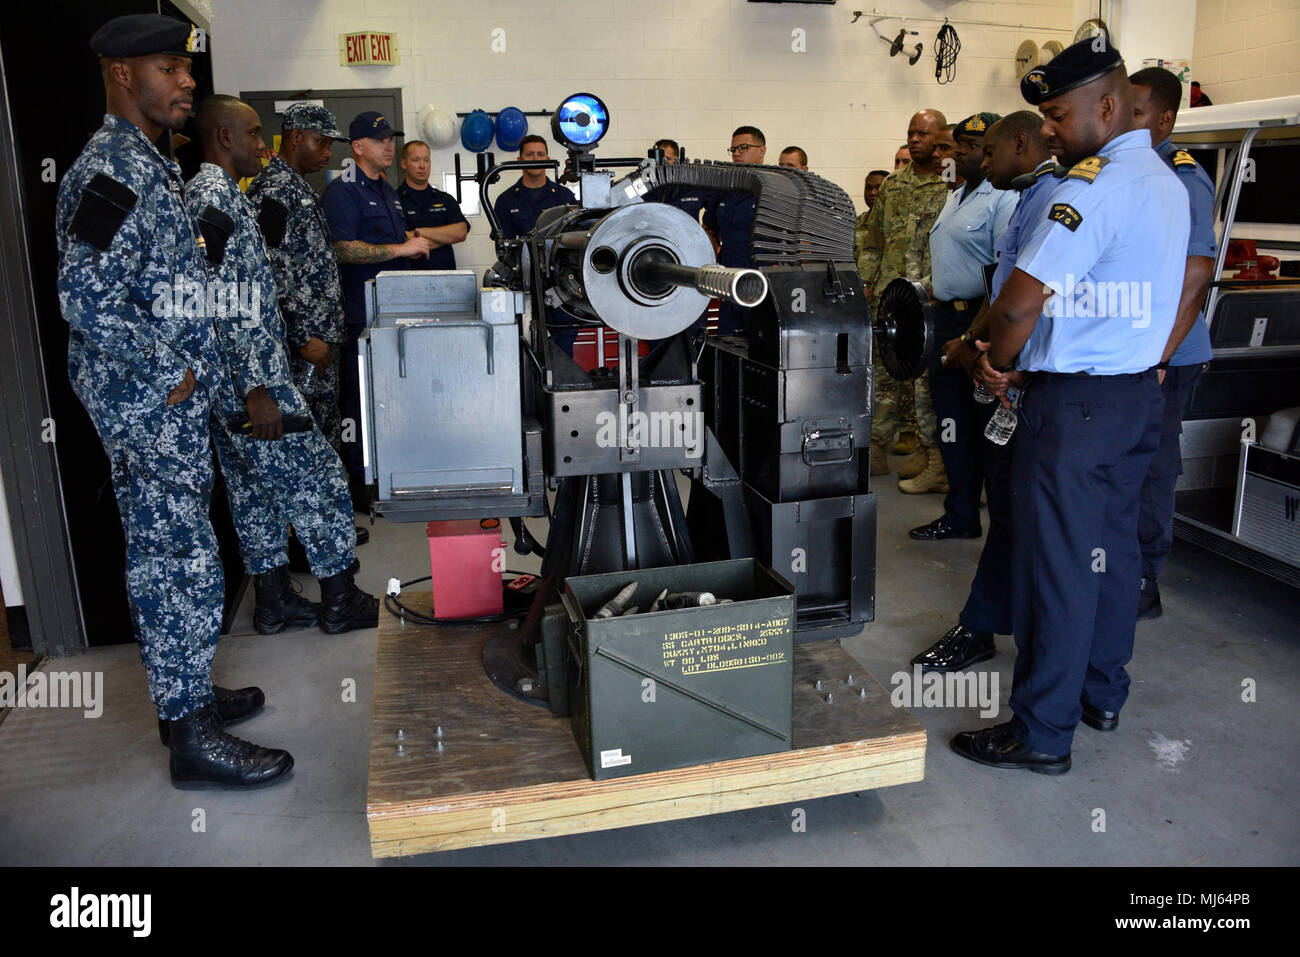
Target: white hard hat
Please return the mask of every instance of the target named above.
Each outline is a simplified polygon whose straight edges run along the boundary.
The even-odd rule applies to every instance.
[[[454,112],[443,103],[428,103],[418,113],[418,126],[423,139],[434,148],[441,149],[446,148],[456,142],[458,133],[457,119]]]

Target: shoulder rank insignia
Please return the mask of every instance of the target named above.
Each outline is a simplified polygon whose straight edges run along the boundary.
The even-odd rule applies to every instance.
[[[1082,223],[1082,217],[1074,207],[1066,203],[1057,203],[1052,205],[1048,216],[1049,220],[1060,223],[1072,232]]]
[[[1111,161],[1106,158],[1094,155],[1079,161],[1066,174],[1066,178],[1082,180],[1089,183],[1093,182],[1102,168]]]
[[[1185,166],[1194,167],[1197,165],[1195,160],[1190,153],[1184,150],[1178,150],[1172,156],[1172,164],[1176,167]]]

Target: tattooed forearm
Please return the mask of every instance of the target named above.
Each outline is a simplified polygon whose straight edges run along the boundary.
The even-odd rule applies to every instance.
[[[333,243],[337,260],[342,264],[373,264],[389,261],[395,257],[389,246],[381,244],[373,244],[360,241],[341,241]]]

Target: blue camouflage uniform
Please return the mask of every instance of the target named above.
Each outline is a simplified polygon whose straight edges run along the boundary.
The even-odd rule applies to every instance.
[[[1003,634],[1012,634],[1011,581],[1012,535],[1011,475],[1012,455],[1020,430],[1015,431],[1006,446],[984,440],[981,426],[980,438],[987,489],[989,528],[967,599],[959,617],[961,624],[972,630]],[[1049,158],[1034,171],[1034,183],[1023,190],[1009,222],[995,244],[997,266],[990,284],[990,292],[995,299],[1016,265],[1019,246],[1028,239],[1032,230],[1046,215],[1048,201],[1060,181],[1050,175],[1056,164]],[[989,410],[983,417],[984,422],[992,414]]]
[[[256,576],[286,565],[287,525],[291,522],[318,579],[345,571],[352,563],[356,538],[351,499],[339,457],[315,426],[304,432],[287,433],[277,441],[260,440],[233,432],[228,423],[246,418],[245,395],[262,385],[284,415],[310,417],[310,409],[293,385],[284,349],[285,325],[280,313],[273,271],[252,204],[225,170],[206,162],[186,187],[185,204],[203,232],[213,281],[226,290],[237,289],[241,297],[240,309],[220,309],[213,321],[229,371],[214,403],[212,432],[247,573]]]
[[[1083,704],[1117,714],[1126,700],[1137,610],[1140,558],[1136,533],[1139,492],[1158,441],[1164,402],[1154,371],[1174,322],[1181,290],[1189,227],[1187,196],[1177,178],[1152,150],[1148,131],[1135,129],[1112,138],[1096,155],[1077,163],[1051,193],[1043,220],[1023,226],[1015,268],[1057,292],[1047,303],[1016,363],[1026,375],[1012,469],[1013,537],[1013,625],[1018,652],[1010,701],[1014,738],[1047,755],[1068,755]]]
[[[434,228],[464,223],[468,226],[468,222],[454,196],[444,191],[428,186],[424,189],[414,189],[408,183],[404,182],[396,188],[406,217],[406,229],[413,231],[419,228]],[[421,269],[436,270],[452,270],[456,268],[453,245],[441,245],[431,252],[428,259],[419,263]]]
[[[1143,484],[1139,514],[1138,532],[1142,557],[1142,579],[1156,580],[1173,545],[1174,494],[1178,477],[1182,472],[1180,440],[1183,416],[1194,385],[1213,355],[1208,328],[1202,313],[1188,332],[1171,358],[1162,385],[1165,402],[1159,446]],[[1218,247],[1214,226],[1214,184],[1207,172],[1185,151],[1176,150],[1171,140],[1167,138],[1154,149],[1177,175],[1188,194],[1191,228],[1186,255],[1214,258]]]
[[[750,240],[752,234],[756,199],[751,193],[735,191],[715,193],[703,216],[703,225],[718,236],[720,248],[718,259],[720,265],[732,267],[749,267],[751,263]],[[750,309],[724,301],[719,306],[718,335],[742,334],[746,332]]]
[[[984,296],[983,266],[995,263],[995,244],[1005,231],[1016,205],[1016,193],[997,189],[985,178],[973,190],[966,183],[951,192],[930,230],[932,293],[935,299],[936,341],[943,343],[964,333],[977,313]],[[980,528],[979,499],[985,476],[983,465],[984,428],[992,410],[974,400],[970,377],[958,367],[945,367],[937,354],[927,370],[931,396],[938,426],[938,446],[950,487],[944,499],[944,520],[959,533],[978,535]],[[944,422],[951,419],[951,435]]]
[[[249,185],[247,196],[255,209],[269,255],[279,299],[279,311],[285,325],[285,343],[294,384],[303,395],[320,430],[335,450],[340,451],[339,372],[340,346],[344,338],[344,318],[339,269],[325,212],[313,188],[282,158],[276,155]],[[323,371],[299,355],[299,351],[313,336],[330,346],[330,363]]]
[[[406,241],[406,222],[405,211],[395,190],[382,176],[371,179],[356,165],[349,179],[339,176],[328,184],[321,199],[334,242],[357,241],[373,244],[400,244]],[[342,444],[342,457],[349,474],[360,480],[364,473],[360,429],[361,416],[357,337],[365,330],[365,283],[380,272],[424,268],[426,260],[398,257],[381,263],[339,265],[344,304],[345,330],[340,362],[340,409],[342,417],[352,423],[349,433],[351,440]]]
[[[225,581],[209,513],[213,476],[208,430],[211,400],[225,375],[212,324],[205,314],[206,273],[200,236],[185,209],[180,167],[160,154],[140,129],[120,116],[108,115],[61,181],[57,203],[58,285],[62,314],[70,326],[68,350],[70,383],[92,419],[108,456],[127,545],[126,578],[134,628],[158,717],[175,721],[212,702],[211,666],[222,620]],[[168,393],[182,382],[189,368],[197,381],[189,398],[168,406]]]

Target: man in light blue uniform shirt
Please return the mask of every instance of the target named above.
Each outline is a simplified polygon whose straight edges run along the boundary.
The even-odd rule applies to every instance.
[[[989,528],[967,599],[956,625],[910,661],[927,672],[956,672],[996,655],[995,635],[1013,633],[1011,603],[1011,466],[1016,434],[1004,446],[983,440],[982,430],[993,410],[974,402],[971,377],[987,343],[988,307],[983,308],[967,330],[943,345],[943,368],[962,371],[964,393],[982,413],[974,423],[980,467],[987,486]],[[1031,232],[1024,224],[1036,225],[1046,214],[1046,203],[1061,180],[1049,174],[1067,171],[1056,164],[1042,135],[1042,120],[1035,112],[1019,111],[991,124],[984,139],[981,173],[997,190],[1013,190],[1020,198],[1009,223],[996,243],[997,267],[989,286],[994,299],[1015,266],[1019,243],[1028,240]]]
[[[1119,51],[1103,39],[1078,42],[1021,79],[1022,95],[1044,115],[1043,131],[1070,170],[1051,195],[1046,214],[1019,248],[1016,265],[989,311],[991,343],[984,361],[1007,377],[998,390],[1006,403],[1008,385],[1023,389],[1012,469],[1012,605],[1017,654],[1008,723],[955,735],[951,748],[961,756],[988,766],[1057,774],[1069,771],[1073,734],[1080,720],[1099,731],[1113,730],[1127,697],[1140,577],[1137,516],[1141,484],[1157,447],[1164,403],[1155,369],[1177,317],[1190,224],[1185,189],[1152,149],[1148,131],[1134,128],[1132,89]]]
[[[985,134],[1000,117],[991,113],[977,113],[955,125],[954,164],[964,183],[950,192],[929,233],[932,284],[937,339],[943,343],[967,331],[985,296],[983,268],[995,262],[995,244],[1004,232],[1016,206],[1016,193],[994,188],[981,171]],[[927,370],[938,428],[938,447],[949,482],[942,516],[909,532],[912,539],[934,541],[950,538],[976,538],[982,534],[978,504],[985,477],[982,466],[982,432],[992,410],[975,402],[969,377],[958,366],[947,367],[937,355]]]
[[[1182,420],[1194,385],[1212,356],[1208,327],[1201,313],[1212,276],[1217,240],[1214,230],[1214,183],[1206,171],[1186,151],[1176,150],[1170,136],[1175,123],[1182,90],[1179,79],[1170,71],[1154,66],[1131,75],[1135,102],[1135,124],[1150,131],[1156,152],[1176,174],[1188,193],[1191,226],[1182,294],[1176,323],[1162,355],[1162,388],[1166,402],[1159,447],[1143,485],[1138,529],[1142,558],[1139,619],[1159,617],[1162,608],[1157,580],[1173,544],[1174,489],[1182,469],[1180,439]]]

